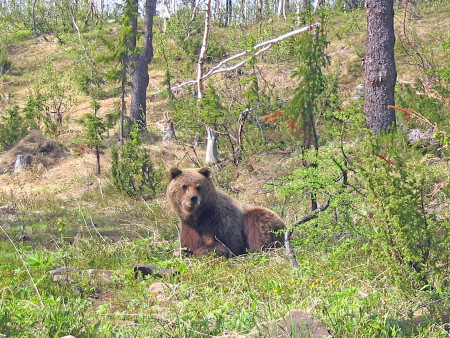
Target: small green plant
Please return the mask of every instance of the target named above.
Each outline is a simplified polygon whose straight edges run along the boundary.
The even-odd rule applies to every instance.
[[[83,118],[77,121],[84,126],[85,132],[84,138],[87,145],[90,147],[95,149],[97,161],[97,174],[101,174],[100,157],[100,148],[102,145],[103,140],[105,136],[104,134],[107,129],[107,122],[104,122],[101,118],[97,116],[97,112],[100,107],[97,101],[93,99],[92,105],[94,110],[94,114],[85,114]]]
[[[144,196],[147,198],[153,198],[157,193],[161,179],[161,173],[155,169],[150,157],[146,149],[142,145],[141,137],[139,133],[139,128],[137,124],[133,124],[130,133],[130,139],[126,141],[121,149],[113,148],[112,153],[112,165],[111,170],[114,186],[119,190],[134,198],[139,198]]]

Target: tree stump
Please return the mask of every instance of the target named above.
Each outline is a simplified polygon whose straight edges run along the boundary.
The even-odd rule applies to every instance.
[[[22,168],[26,168],[24,167],[31,165],[31,156],[18,155],[15,162],[14,169],[14,173],[15,173],[19,172]]]

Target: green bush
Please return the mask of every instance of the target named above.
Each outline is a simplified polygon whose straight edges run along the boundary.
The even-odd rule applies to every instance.
[[[10,69],[12,64],[8,57],[8,56],[5,50],[2,48],[0,51],[0,75],[4,74],[5,73]],[[0,45],[0,47],[4,47],[2,46]]]
[[[448,261],[448,250],[449,241],[447,235],[449,228],[448,221],[438,221],[437,216],[430,204],[431,191],[434,184],[431,170],[414,160],[414,150],[408,148],[406,140],[400,134],[392,134],[380,138],[369,136],[365,139],[363,163],[357,167],[364,178],[367,191],[367,196],[364,203],[360,207],[371,230],[368,234],[373,244],[373,252],[390,267],[389,273],[399,287],[408,290],[419,288],[437,286],[432,283],[439,274],[443,262]]]
[[[0,151],[5,149],[13,145],[29,131],[29,127],[23,117],[17,105],[12,108],[7,110],[4,114],[0,114]]]
[[[114,186],[119,190],[134,198],[141,198],[139,197],[151,198],[155,197],[160,185],[161,177],[161,173],[155,169],[147,150],[143,148],[137,124],[134,124],[130,133],[130,140],[126,141],[121,149],[112,148],[112,165],[111,170]]]

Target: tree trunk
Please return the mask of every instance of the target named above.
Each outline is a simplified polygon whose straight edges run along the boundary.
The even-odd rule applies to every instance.
[[[36,16],[36,6],[37,0],[34,0],[32,4],[32,27],[33,33],[37,35],[37,31]]]
[[[367,24],[367,38],[365,58],[365,94],[364,111],[366,115],[366,121],[367,125],[374,133],[387,132],[389,127],[395,126],[396,120],[394,109],[387,107],[390,105],[394,106],[394,89],[397,77],[394,55],[394,51],[395,39],[393,21],[394,15],[393,4],[393,0],[366,0]]]
[[[211,14],[211,0],[208,0],[206,4],[206,8],[203,40],[198,62],[197,83],[197,94],[199,102],[204,96],[204,84],[203,80],[204,64],[208,47],[208,43],[210,26]],[[217,155],[217,139],[213,131],[208,127],[206,127],[207,135],[207,144],[206,155],[205,159],[206,163],[216,163],[219,161]]]
[[[122,69],[121,90],[121,99],[120,118],[120,123],[119,140],[122,145],[124,142],[124,120],[126,113],[126,104],[125,100],[126,90],[126,85],[127,79],[126,68],[124,65]]]
[[[206,59],[206,55],[208,47],[209,33],[210,29],[211,11],[211,0],[208,0],[206,4],[206,11],[205,16],[204,31],[203,40],[199,57],[197,70],[197,96],[200,101],[204,95],[203,91],[204,87],[203,79],[204,65]]]
[[[131,84],[131,97],[130,116],[133,123],[137,122],[141,130],[146,127],[146,93],[149,81],[148,68],[148,63],[141,55],[137,55],[131,59],[133,63],[130,74]]]
[[[226,0],[226,26],[227,26],[231,23],[232,17],[232,0]]]
[[[156,0],[146,0],[145,11],[144,38],[143,51],[139,54],[135,54],[131,56],[130,72],[131,86],[131,99],[130,116],[133,123],[137,122],[140,128],[144,129],[146,125],[146,93],[149,81],[148,66],[153,57],[153,46],[152,42],[153,36],[153,18],[156,8]],[[132,25],[137,28],[137,15],[136,16],[136,26]],[[137,14],[137,5],[135,9]]]
[[[100,156],[100,150],[98,145],[95,146],[95,147],[97,163],[97,174],[100,175],[101,173]]]

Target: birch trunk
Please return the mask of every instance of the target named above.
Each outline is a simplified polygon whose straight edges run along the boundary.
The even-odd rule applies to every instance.
[[[197,95],[199,102],[204,96],[204,78],[203,74],[204,70],[204,64],[206,59],[206,55],[208,47],[208,43],[210,27],[211,13],[211,0],[208,0],[206,4],[206,8],[203,40],[201,50],[199,56],[197,76]],[[205,160],[206,163],[216,163],[219,161],[217,155],[217,139],[213,131],[208,127],[206,127],[207,137],[207,146]]]
[[[202,99],[204,95],[203,91],[204,89],[204,81],[203,77],[204,69],[204,64],[206,59],[206,55],[208,47],[209,33],[210,29],[211,11],[211,0],[208,0],[206,4],[205,22],[204,27],[204,33],[202,45],[199,56],[197,71],[197,82],[198,100]]]

